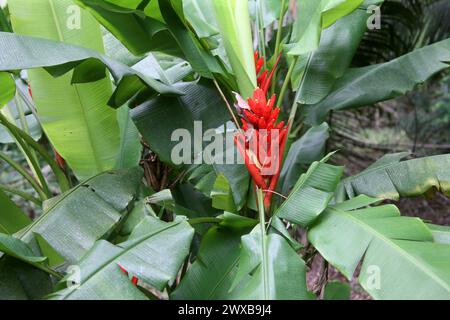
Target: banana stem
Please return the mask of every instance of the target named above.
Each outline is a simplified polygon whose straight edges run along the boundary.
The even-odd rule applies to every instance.
[[[4,153],[0,151],[0,158],[10,165],[23,177],[28,181],[38,194],[40,198],[42,201],[48,199],[47,195],[41,187],[37,182],[26,170],[26,169],[19,164],[10,157]]]
[[[40,207],[42,205],[42,201],[32,196],[27,193],[20,190],[15,189],[5,185],[0,185],[0,190],[2,190],[8,193],[16,195],[35,204]]]
[[[278,106],[282,106],[283,101],[285,94],[287,91],[293,72],[298,61],[298,56],[295,56],[294,59],[289,68],[285,79],[283,83],[282,88],[280,92],[277,104]]]
[[[269,283],[268,274],[268,266],[266,265],[268,252],[267,247],[267,241],[265,215],[266,215],[264,205],[264,194],[262,189],[258,188],[256,189],[258,204],[259,220],[260,228],[262,243],[261,247],[262,253],[261,251],[262,257],[262,276],[264,277],[263,281],[264,285],[264,300],[268,300],[270,296],[267,285]]]
[[[15,139],[23,150],[25,152],[26,156],[30,161],[32,169],[35,171],[38,179],[37,179],[43,190],[47,199],[53,196],[46,181],[44,177],[38,162],[33,156],[32,150],[30,149],[29,144],[25,143],[25,142],[21,137],[18,132],[20,129],[14,125],[10,123],[4,115],[0,111],[0,121],[14,137]]]
[[[281,7],[280,14],[278,22],[278,28],[276,36],[275,53],[274,52],[275,57],[278,57],[281,52],[281,39],[283,28],[283,24],[285,13],[284,6],[285,8],[285,0],[281,0]],[[273,79],[272,77],[272,94],[274,91],[278,72],[276,69],[275,72]]]
[[[202,218],[189,219],[188,222],[191,226],[193,225],[209,223],[213,224],[217,224],[223,221],[219,218],[208,217],[204,217]]]
[[[70,182],[67,177],[63,170],[59,167],[55,160],[50,156],[48,154],[46,150],[38,143],[31,137],[22,130],[17,127],[17,134],[41,156],[47,163],[50,167],[54,173],[59,183],[62,192],[68,191],[71,187]]]

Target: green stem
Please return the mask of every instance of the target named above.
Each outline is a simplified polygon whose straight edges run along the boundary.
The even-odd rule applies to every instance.
[[[283,23],[285,14],[284,6],[285,8],[285,0],[281,0],[281,6],[280,15],[278,21],[278,28],[276,36],[275,52],[274,55],[276,58],[281,52],[280,48],[281,46],[281,39],[283,27]],[[272,84],[271,86],[272,90],[272,94],[274,91],[278,72],[279,71],[275,70],[274,76],[272,79]]]
[[[258,40],[258,44],[260,56],[262,56],[266,58],[265,41],[264,27],[263,10],[261,2],[261,0],[257,0],[256,4],[257,6],[257,12],[256,16],[257,18]],[[267,59],[265,59],[264,62],[264,67],[266,70],[267,66]]]
[[[30,134],[30,132],[27,121],[26,120],[25,113],[22,104],[21,100],[16,97],[14,97],[17,106],[21,128],[28,134]],[[22,148],[21,151],[23,154],[35,178],[38,178],[38,175],[32,164],[31,160],[28,157],[26,153]],[[37,158],[35,153],[34,150],[30,150],[33,158],[37,163]],[[14,121],[12,117],[10,123],[14,123]]]
[[[19,164],[7,155],[2,152],[0,152],[0,159],[2,159],[10,165],[22,176],[27,180],[36,191],[38,194],[41,200],[45,200],[49,198],[47,196],[41,187],[33,177]]]
[[[312,60],[313,55],[311,52],[308,56],[307,64],[306,65],[305,70],[302,76],[299,87],[295,96],[295,97],[290,114],[288,122],[288,130],[287,135],[289,136],[291,132],[293,123],[295,119],[298,108],[299,103],[302,103],[298,101],[304,85],[306,77],[307,74]]]
[[[21,126],[25,132],[30,133],[27,121],[26,120],[25,114],[21,101],[15,97],[14,99],[16,103],[19,115],[19,119],[21,124]]]
[[[40,167],[36,159],[33,158],[31,150],[28,145],[20,136],[18,131],[22,131],[14,125],[9,122],[4,115],[0,111],[0,121],[8,130],[12,134],[19,145],[24,151],[36,173],[38,178],[38,180],[43,189],[44,193],[46,194],[46,198],[52,197],[52,194],[45,179],[43,175]]]
[[[47,163],[50,167],[54,173],[59,183],[62,192],[66,192],[66,191],[70,190],[71,186],[69,181],[66,175],[62,169],[58,165],[54,159],[50,156],[48,154],[44,147],[43,147],[38,143],[31,137],[23,131],[17,127],[17,131],[20,137],[34,149]]]
[[[42,205],[42,201],[20,190],[15,189],[10,187],[6,185],[1,185],[0,183],[0,189],[4,191],[18,196],[35,204],[40,207]]]
[[[1,8],[0,11],[0,26],[4,32],[13,32],[11,27],[8,22],[5,14],[3,10]]]
[[[279,96],[277,104],[278,106],[282,106],[283,100],[289,86],[290,81],[294,70],[299,58],[298,56],[295,56],[294,59],[289,68],[281,90]]]
[[[222,222],[223,220],[219,218],[208,217],[205,217],[201,218],[189,219],[188,221],[191,226],[193,225],[209,223],[216,224]]]
[[[276,37],[275,54],[277,57],[280,53],[281,39],[283,27],[283,24],[285,12],[284,8],[285,4],[285,0],[282,0],[281,3],[281,7],[280,14],[278,22],[278,28]]]
[[[264,295],[263,300],[270,300],[270,295],[268,286],[269,282],[268,267],[267,263],[268,259],[267,254],[268,254],[267,245],[267,240],[266,231],[265,224],[266,226],[265,219],[264,196],[263,189],[257,188],[258,211],[259,215],[259,221],[261,235],[262,239],[261,238],[262,244],[261,249],[262,261],[261,268],[262,266],[262,271]]]
[[[55,277],[59,280],[61,280],[63,277],[60,273],[50,268],[37,263],[35,264],[31,264],[38,269],[39,269]]]

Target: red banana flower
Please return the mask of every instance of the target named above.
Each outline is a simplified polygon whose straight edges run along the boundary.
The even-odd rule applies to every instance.
[[[287,135],[288,128],[283,121],[277,122],[281,110],[276,105],[276,96],[275,94],[268,98],[268,91],[276,69],[280,61],[281,55],[277,58],[275,65],[271,71],[263,70],[264,62],[264,57],[260,57],[257,51],[254,56],[258,87],[254,91],[253,96],[248,98],[246,101],[236,94],[237,102],[236,107],[241,111],[240,114],[244,133],[240,132],[235,137],[235,143],[244,160],[245,164],[257,187],[261,188],[265,193],[264,203],[266,210],[270,209],[271,200],[280,176],[282,161]]]

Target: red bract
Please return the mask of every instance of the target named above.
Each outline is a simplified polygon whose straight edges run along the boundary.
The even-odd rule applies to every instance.
[[[257,51],[255,54],[255,65],[258,78],[258,86],[255,90],[252,97],[248,97],[247,104],[239,96],[237,106],[242,111],[241,120],[244,133],[238,133],[235,138],[235,142],[256,185],[265,191],[265,196],[264,203],[267,211],[270,207],[271,200],[279,179],[288,128],[283,121],[277,122],[281,110],[276,105],[276,96],[274,93],[269,99],[267,94],[277,66],[280,60],[281,55],[279,56],[273,69],[269,74],[268,70],[263,70],[264,62],[264,57],[260,57]]]
[[[264,57],[260,57],[258,52],[257,50],[254,54],[255,65],[256,69],[257,81],[258,87],[262,89],[266,96],[272,80],[272,79],[275,73],[275,71],[280,61],[282,55],[280,54],[277,59],[275,64],[270,73],[270,75],[268,70],[264,70],[261,72],[262,69],[264,65]]]
[[[138,282],[138,278],[134,276],[133,276],[131,280],[132,284],[136,286],[137,286]],[[118,265],[119,267],[122,272],[126,275],[128,275],[128,271],[119,264]]]

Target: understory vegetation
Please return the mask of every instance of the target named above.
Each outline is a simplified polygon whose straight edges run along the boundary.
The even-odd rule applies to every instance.
[[[446,0],[68,0],[6,0],[0,10],[0,300],[168,300],[245,300],[450,299],[450,2]]]

